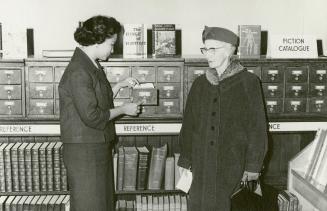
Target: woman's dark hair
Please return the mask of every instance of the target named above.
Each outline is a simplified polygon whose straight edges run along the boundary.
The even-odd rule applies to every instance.
[[[111,17],[102,16],[98,15],[100,16],[95,16],[88,19],[79,26],[76,30],[74,34],[74,38],[76,42],[83,46],[87,46],[96,44],[100,44],[104,42],[107,38],[111,38],[114,34],[118,34],[119,33],[121,29],[121,25],[120,24],[115,18]]]

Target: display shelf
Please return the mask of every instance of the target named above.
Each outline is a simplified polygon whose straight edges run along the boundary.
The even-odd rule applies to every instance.
[[[68,195],[71,193],[68,191],[43,191],[39,192],[0,192],[0,196],[22,196],[39,195]]]
[[[289,162],[288,177],[288,190],[293,193],[298,197],[301,207],[302,205],[302,210],[307,211],[312,211],[321,210],[319,211],[327,210],[327,194],[324,194],[303,177],[306,171],[307,172],[311,157],[316,145],[316,142],[312,142],[307,146],[300,152]]]
[[[186,194],[180,190],[136,190],[134,191],[116,191],[115,194],[119,195],[140,194]]]

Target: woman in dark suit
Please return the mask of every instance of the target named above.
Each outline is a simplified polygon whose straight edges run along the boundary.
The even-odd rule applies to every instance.
[[[78,211],[105,211],[114,210],[114,188],[112,158],[112,149],[115,136],[115,129],[113,120],[120,115],[137,115],[140,111],[139,105],[135,103],[127,103],[120,107],[114,108],[113,99],[121,87],[133,87],[137,82],[134,78],[129,78],[111,87],[102,68],[97,60],[107,60],[113,48],[113,46],[121,29],[120,23],[111,17],[99,16],[95,16],[85,21],[81,26],[77,28],[74,34],[74,38],[82,46],[76,48],[73,56],[63,75],[59,85],[60,109],[60,121],[61,137],[64,144],[64,160],[67,170],[71,196],[71,210]]]

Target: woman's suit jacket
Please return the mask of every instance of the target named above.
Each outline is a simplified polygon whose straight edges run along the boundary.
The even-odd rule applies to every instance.
[[[110,109],[114,107],[113,102],[113,92],[104,72],[101,67],[97,68],[91,60],[80,48],[76,48],[73,56],[63,75],[59,84],[60,116],[60,120],[61,138],[64,143],[96,143],[113,142],[115,135],[115,130],[113,121],[109,121],[110,113]]]

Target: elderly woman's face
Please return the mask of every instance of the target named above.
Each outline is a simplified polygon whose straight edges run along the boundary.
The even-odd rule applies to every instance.
[[[216,40],[212,40],[208,39],[210,40],[205,40],[204,46],[205,46],[204,54],[208,62],[210,68],[218,68],[224,64],[225,61],[229,59],[232,54],[233,56],[234,48],[231,44],[224,42]]]

